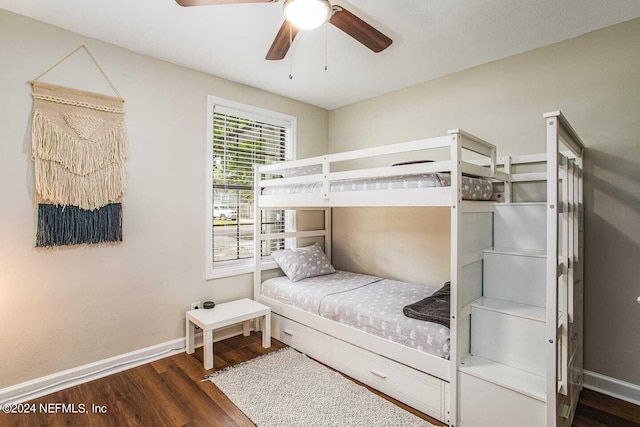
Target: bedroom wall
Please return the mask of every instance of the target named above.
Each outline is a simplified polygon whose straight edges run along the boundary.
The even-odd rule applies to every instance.
[[[332,249],[332,263],[338,269],[357,272],[414,283],[440,285],[449,279],[450,271],[450,210],[446,208],[423,209],[394,207],[394,208],[333,208]]]
[[[203,279],[205,259],[205,152],[206,96],[213,95],[297,116],[298,158],[326,153],[328,114],[326,110],[135,53],[55,27],[0,10],[0,128],[3,134],[0,149],[0,347],[0,388],[178,338],[184,337],[184,313],[192,301],[211,299],[221,302],[252,295],[252,274],[207,282]],[[113,246],[89,246],[51,250],[34,250],[33,169],[30,152],[29,127],[32,102],[29,81],[82,43],[86,43],[124,97],[130,145],[128,188],[124,198],[124,242]],[[46,76],[42,80],[110,94],[110,89],[84,53],[79,53]]]
[[[640,289],[640,195],[640,26],[640,18],[560,43],[454,74],[331,111],[329,115],[329,152],[335,152],[443,135],[450,128],[461,128],[497,144],[500,154],[521,154],[545,151],[545,123],[541,115],[547,111],[562,110],[586,144],[585,174],[585,369],[614,378],[640,385],[638,358],[640,351],[640,307],[636,302]],[[355,210],[340,213],[341,228],[350,230],[349,234],[336,233],[334,245],[350,252],[349,235],[356,235],[369,225],[361,221],[372,214]],[[409,233],[395,233],[387,240],[372,241],[368,252],[376,257],[365,260],[369,264],[383,263],[388,253],[417,243],[407,240]],[[394,275],[401,277],[428,273],[420,262],[392,265]],[[381,228],[390,228],[402,219],[389,211],[376,217]],[[358,268],[362,260],[353,259],[348,262]],[[417,240],[426,236],[423,232],[414,234]],[[443,218],[442,227],[448,227],[447,219]]]

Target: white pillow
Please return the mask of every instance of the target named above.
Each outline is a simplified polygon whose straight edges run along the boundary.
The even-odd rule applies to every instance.
[[[314,243],[313,245],[301,248],[281,250],[272,253],[271,255],[276,262],[289,279],[294,282],[307,278],[312,277],[330,274],[335,272],[334,268],[318,243]]]

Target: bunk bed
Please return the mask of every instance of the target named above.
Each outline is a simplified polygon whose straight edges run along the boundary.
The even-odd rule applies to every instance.
[[[279,238],[322,237],[327,256],[331,259],[331,208],[359,206],[445,206],[451,208],[452,260],[451,301],[458,301],[457,277],[462,274],[460,263],[471,264],[479,262],[477,251],[491,245],[491,217],[483,218],[464,225],[478,229],[477,238],[467,239],[460,234],[464,213],[489,213],[493,208],[493,202],[465,200],[462,196],[464,188],[463,177],[469,176],[483,180],[480,185],[490,182],[510,182],[509,174],[497,170],[497,153],[494,145],[456,128],[445,136],[256,167],[254,200],[256,219],[266,209],[324,209],[325,226],[322,230],[263,233],[257,220],[255,234],[255,254],[261,254],[261,241]],[[270,258],[257,257],[254,279],[254,299],[272,307],[273,316],[272,335],[319,360],[375,387],[438,419],[448,422],[451,416],[450,402],[452,378],[455,374],[456,346],[450,344],[456,341],[457,327],[449,328],[449,350],[447,355],[434,355],[335,321],[263,294],[262,271],[278,267]],[[449,160],[332,172],[332,166],[340,162],[374,158],[441,148],[449,149]],[[487,158],[488,165],[484,166],[461,160],[464,149]],[[311,174],[288,176],[288,170],[305,171]],[[470,289],[468,299],[470,303],[479,291]],[[463,244],[467,249],[467,259],[461,260]],[[455,319],[457,307],[451,306],[451,318]],[[411,184],[394,186],[398,179]],[[374,378],[369,382],[366,377],[372,374]],[[284,178],[268,178],[280,175]],[[364,181],[370,185],[359,185]]]
[[[255,244],[254,299],[272,308],[272,336],[320,361],[377,389],[449,425],[458,425],[460,418],[458,380],[462,360],[471,354],[471,306],[483,296],[483,259],[485,251],[494,248],[493,214],[496,203],[512,201],[512,183],[549,180],[550,201],[563,178],[553,171],[532,173],[510,173],[516,165],[550,162],[551,166],[572,164],[571,171],[577,171],[582,156],[573,154],[569,162],[559,151],[559,138],[572,135],[562,130],[571,128],[558,111],[556,134],[548,134],[548,154],[498,158],[494,145],[459,129],[450,130],[445,136],[267,165],[256,165],[254,186]],[[277,239],[321,238],[327,259],[331,260],[331,235],[332,207],[388,207],[392,206],[431,207],[449,207],[451,227],[450,262],[450,325],[434,324],[428,335],[437,329],[441,339],[434,347],[415,344],[420,339],[404,340],[344,319],[345,307],[340,307],[339,300],[363,301],[378,293],[415,285],[340,271],[295,282],[284,276],[263,280],[263,271],[280,268],[271,256],[261,256],[262,242]],[[270,232],[263,231],[260,219],[263,210],[324,210],[324,228],[317,230]],[[354,160],[370,159],[442,148],[448,149],[450,159],[333,172],[338,163]],[[410,298],[395,303],[400,306],[413,299],[430,295],[444,284],[417,287]],[[464,150],[480,155],[481,159],[466,162],[462,156]],[[370,311],[356,315],[369,316],[381,310],[371,303]],[[495,183],[503,191],[489,195]],[[366,323],[394,322],[388,319],[370,320]],[[547,328],[556,335],[558,328],[555,323]],[[309,293],[296,296],[296,289],[304,289]],[[411,326],[403,330],[416,336]],[[558,232],[553,239],[557,252]]]

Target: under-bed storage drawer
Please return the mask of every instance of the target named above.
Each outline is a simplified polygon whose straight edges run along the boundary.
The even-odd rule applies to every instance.
[[[432,376],[337,339],[331,338],[331,366],[352,377],[437,419],[444,420],[444,404],[445,382]]]
[[[462,427],[494,427],[498,426],[537,427],[546,426],[546,404],[542,401],[468,374],[460,371],[458,387],[460,391],[459,412]],[[517,423],[512,422],[517,419]]]
[[[272,337],[324,363],[329,363],[330,357],[330,336],[279,315],[272,313],[271,317],[272,321]]]

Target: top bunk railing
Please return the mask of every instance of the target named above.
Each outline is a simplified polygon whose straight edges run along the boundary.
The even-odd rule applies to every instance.
[[[464,174],[490,179],[500,182],[508,182],[510,179],[508,174],[497,170],[497,160],[496,147],[490,143],[459,129],[449,130],[446,136],[349,151],[267,165],[256,165],[256,192],[259,196],[263,189],[269,187],[313,183],[322,183],[321,197],[324,203],[330,199],[332,183],[345,180],[373,178],[434,173],[453,173],[459,170]],[[369,167],[343,171],[331,171],[333,164],[340,162],[366,159],[441,148],[450,148],[458,143],[462,149],[485,156],[487,165],[481,165],[471,161],[461,161],[459,165],[452,164],[451,160],[445,160],[395,166]],[[261,179],[263,175],[278,175],[287,170],[298,168],[315,166],[317,170],[313,174],[290,177]]]
[[[549,121],[549,119],[557,118],[558,126],[558,136],[569,150],[578,158],[583,157],[584,145],[581,139],[563,114],[559,111],[555,111],[544,114],[543,117]]]

